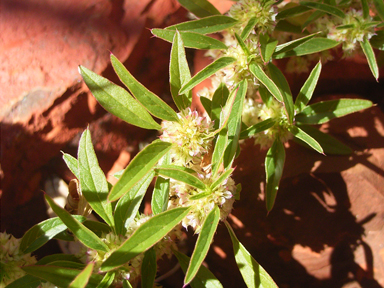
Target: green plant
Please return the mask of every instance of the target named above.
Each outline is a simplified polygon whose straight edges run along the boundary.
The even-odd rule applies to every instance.
[[[317,63],[294,101],[289,85],[282,72],[271,60],[290,57],[290,65],[296,65],[298,69],[306,68],[314,58],[330,59],[330,50],[341,44],[346,55],[351,55],[360,46],[367,59],[374,77],[378,80],[378,69],[372,47],[383,49],[383,32],[384,7],[380,0],[374,0],[370,7],[366,0],[358,1],[291,2],[284,6],[282,1],[242,0],[233,5],[227,16],[222,15],[207,0],[178,1],[198,18],[198,19],[161,29],[152,29],[154,35],[172,43],[170,66],[170,90],[178,112],[138,82],[115,56],[111,55],[111,65],[128,91],[82,66],[79,70],[85,82],[99,103],[108,111],[130,124],[146,129],[158,130],[162,135],[139,152],[126,168],[114,176],[119,179],[115,185],[109,184],[98,163],[88,129],[81,136],[77,158],[64,153],[63,158],[79,182],[77,215],[72,215],[47,196],[46,200],[58,217],[46,220],[27,231],[21,240],[19,249],[23,255],[33,252],[52,238],[80,242],[84,248],[79,255],[50,255],[29,266],[20,265],[27,275],[18,274],[11,284],[2,273],[1,280],[9,287],[111,287],[132,287],[141,282],[142,287],[153,287],[156,274],[156,261],[165,254],[176,256],[185,274],[184,285],[222,287],[220,283],[208,269],[201,265],[207,253],[220,220],[227,226],[239,269],[248,287],[277,287],[273,280],[240,243],[226,219],[235,200],[240,200],[241,186],[231,178],[234,160],[241,151],[240,143],[243,139],[254,138],[256,144],[268,149],[265,161],[266,183],[266,204],[268,212],[273,208],[285,161],[284,143],[292,139],[323,154],[347,154],[352,151],[334,138],[309,125],[322,123],[372,106],[369,100],[341,99],[309,104],[321,72],[322,63]],[[192,77],[189,69],[184,47],[208,50],[214,61]],[[176,241],[180,236],[180,223],[186,230],[190,226],[198,236],[191,258],[177,251]],[[200,91],[201,102],[206,112],[205,117],[191,110],[192,89],[208,77],[212,79],[212,88]],[[152,179],[156,179],[151,201],[152,215],[139,214],[139,207]],[[86,220],[91,209],[105,222]],[[222,32],[223,42],[206,35]],[[375,17],[370,16],[369,9],[375,9]],[[10,264],[2,258],[2,268]],[[161,120],[160,125],[153,117]]]

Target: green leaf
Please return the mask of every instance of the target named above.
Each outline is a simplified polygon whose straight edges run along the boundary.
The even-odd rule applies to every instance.
[[[219,206],[215,206],[213,210],[209,213],[203,223],[202,228],[197,240],[194,251],[193,251],[187,271],[185,276],[184,283],[184,287],[191,282],[196,275],[199,269],[207,254],[217,228],[220,217],[220,211],[218,207]]]
[[[269,109],[274,97],[273,96],[268,90],[265,86],[261,85],[260,85],[258,90],[263,103],[264,103]]]
[[[376,80],[377,81],[378,81],[379,73],[379,71],[375,55],[371,45],[368,39],[364,38],[364,40],[360,42],[361,47],[366,57],[370,68],[372,73]]]
[[[325,13],[319,10],[316,10],[315,12],[310,15],[304,23],[301,28],[304,29],[309,25],[325,15]]]
[[[227,129],[225,128],[220,131],[217,138],[212,156],[212,175],[216,175],[218,172],[224,159],[224,153],[228,143],[228,136]]]
[[[334,6],[318,2],[300,1],[300,5],[302,5],[307,7],[316,9],[321,11],[338,17],[344,19],[346,15],[345,14],[342,10]]]
[[[151,218],[137,229],[132,236],[128,239],[116,250],[107,258],[101,266],[101,271],[109,271],[126,263],[139,254],[145,251],[159,241],[181,221],[189,212],[190,208],[181,207],[169,210],[156,215]]]
[[[44,265],[56,262],[56,263],[61,261],[61,262],[65,261],[70,262],[76,262],[83,265],[84,268],[84,264],[74,255],[66,254],[52,254],[47,256],[46,256],[39,260],[36,264],[37,265]]]
[[[206,186],[199,178],[193,175],[197,173],[192,169],[181,166],[171,165],[162,165],[156,167],[156,172],[160,175],[171,178],[175,180],[180,181],[198,189],[205,190]]]
[[[159,141],[154,141],[137,154],[133,160],[131,161],[118,181],[114,186],[110,192],[109,197],[109,201],[114,201],[120,198],[132,188],[135,184],[141,180],[172,147],[171,143]]]
[[[171,51],[170,62],[170,88],[173,99],[176,105],[180,111],[185,109],[191,106],[192,99],[192,95],[191,91],[184,94],[179,95],[179,91],[184,84],[188,82],[191,78],[191,76],[186,57],[184,46],[179,32],[177,32],[174,37]]]
[[[205,0],[178,0],[179,3],[185,8],[199,18],[209,17],[210,16],[215,15],[219,15],[221,14],[209,1]]]
[[[274,30],[278,31],[291,33],[298,34],[302,35],[302,34],[306,35],[309,34],[307,30],[304,30],[301,26],[295,25],[286,20],[280,20],[276,25]]]
[[[4,287],[7,288],[37,288],[41,284],[42,280],[38,278],[34,277],[30,275],[26,275],[22,277],[17,279],[11,283]]]
[[[316,128],[312,126],[308,125],[298,125],[298,129],[299,128],[316,140],[321,146],[323,150],[326,155],[349,155],[353,152],[349,147],[342,143],[338,140],[330,135],[322,132]],[[308,148],[313,149],[307,144],[299,139],[295,139],[298,143]]]
[[[273,63],[269,63],[268,66],[268,70],[271,76],[272,81],[279,87],[283,100],[285,109],[287,113],[289,123],[293,123],[294,113],[294,107],[292,95],[289,85],[286,79],[283,74]]]
[[[274,52],[278,42],[276,39],[270,38],[268,34],[267,33],[265,34],[261,34],[259,35],[260,47],[261,55],[264,63],[268,63],[270,60]]]
[[[124,280],[123,283],[123,288],[132,288],[132,286],[128,280]]]
[[[327,122],[332,119],[336,117],[341,117],[354,112],[371,107],[373,105],[371,101],[367,100],[357,99],[338,99],[336,100],[324,101],[313,104],[308,106],[301,111],[295,118],[296,122],[303,124],[321,124]]]
[[[235,37],[239,45],[243,51],[243,52],[247,57],[251,55],[250,51],[246,45],[243,39],[236,33],[235,32]]]
[[[282,54],[292,50],[293,49],[299,46],[316,36],[319,33],[314,33],[301,38],[297,39],[281,44],[277,46],[273,55],[273,58],[275,58],[280,54]]]
[[[213,191],[215,189],[225,180],[233,173],[234,169],[235,168],[230,168],[224,172],[210,185],[210,189]]]
[[[309,135],[303,131],[303,130],[298,127],[294,126],[292,126],[288,128],[289,132],[290,132],[297,138],[304,142],[313,149],[318,152],[322,154],[324,154],[323,148],[321,146],[318,142]]]
[[[112,230],[110,226],[102,222],[95,221],[89,220],[85,220],[82,224],[93,232],[99,237],[101,238],[102,234],[107,234],[111,232],[112,232]]]
[[[244,40],[246,39],[254,28],[257,22],[258,21],[256,17],[251,17],[242,31],[240,37]]]
[[[236,61],[236,59],[232,57],[221,57],[210,64],[200,71],[191,79],[184,85],[183,86],[179,92],[179,94],[182,94],[187,92],[203,81],[211,76],[221,69],[226,67]]]
[[[201,104],[202,104],[204,109],[210,117],[212,120],[211,115],[211,105],[212,101],[210,99],[203,96],[201,96],[199,97]]]
[[[98,288],[107,288],[111,286],[115,278],[115,274],[116,275],[114,271],[110,271],[106,273],[101,281],[97,287]]]
[[[27,266],[21,267],[26,273],[47,281],[59,287],[67,288],[77,275],[78,276],[81,272],[81,270],[74,269],[61,267],[51,266],[47,266],[36,265],[32,266]],[[87,287],[97,287],[98,283],[102,280],[102,276],[97,274],[93,274],[89,279],[89,283],[88,283]]]
[[[44,196],[46,200],[52,209],[73,234],[77,237],[79,241],[85,245],[85,246],[95,250],[100,251],[106,252],[110,249],[105,245],[97,235],[87,228],[77,220],[69,213],[64,209],[59,206],[47,195]]]
[[[69,288],[84,288],[86,287],[92,273],[94,267],[94,263],[92,262],[90,262],[84,269],[84,270],[80,272],[70,284],[68,287]]]
[[[118,59],[111,53],[111,62],[114,69],[116,73],[121,81],[130,91],[135,98],[154,116],[163,120],[174,121],[179,121],[178,117],[175,111],[159,97],[150,91],[135,79],[132,75]]]
[[[151,171],[146,175],[135,185],[122,197],[121,197],[116,206],[114,215],[115,219],[116,227],[116,235],[125,235],[129,226],[131,222],[135,217],[138,211],[143,198],[154,176],[154,171]]]
[[[154,120],[141,104],[140,104],[124,89],[118,86],[101,76],[82,66],[79,67],[80,72],[85,82],[92,93],[97,100],[107,111],[125,121],[128,123],[142,128],[160,130],[161,126],[157,123]]]
[[[144,288],[152,288],[154,285],[154,283],[157,271],[156,253],[153,247],[152,247],[145,252],[141,267],[141,287]]]
[[[78,179],[80,179],[79,172],[79,168],[78,161],[76,158],[69,154],[62,152],[63,156],[63,160],[64,160],[67,166],[70,170],[75,176]]]
[[[361,0],[362,7],[363,13],[364,20],[365,18],[366,20],[369,16],[369,6],[367,0]]]
[[[311,10],[311,8],[303,6],[298,5],[281,11],[276,15],[276,20],[280,20],[297,16],[305,13]]]
[[[112,207],[111,203],[107,201],[107,198],[109,190],[107,181],[105,176],[99,165],[92,143],[91,136],[89,129],[86,129],[83,133],[79,142],[78,155],[80,182],[81,190],[85,198],[94,211],[110,226],[114,228],[114,221],[112,213]]]
[[[66,230],[67,226],[63,223],[61,219],[57,217],[51,218],[35,225],[26,232],[22,238],[20,244],[20,249],[24,254],[33,252],[34,251],[42,246],[47,242],[58,234]],[[82,216],[76,216],[72,216],[79,221],[83,222],[86,218]]]
[[[241,122],[243,106],[244,101],[247,90],[247,86],[248,82],[247,80],[242,80],[239,85],[236,93],[236,97],[229,117],[227,126],[228,140],[227,146],[225,151],[224,160],[223,158],[224,169],[227,169],[231,167],[238,148],[238,145],[242,122]]]
[[[240,139],[246,139],[256,134],[266,130],[270,128],[274,125],[275,125],[275,120],[272,118],[268,118],[268,119],[253,125],[249,127],[242,131],[241,130]]]
[[[209,34],[221,31],[228,28],[232,27],[238,23],[237,20],[227,16],[220,15],[216,15],[196,20],[185,22],[171,26],[170,26],[165,29],[173,30],[193,32],[203,34]]]
[[[315,53],[334,48],[340,44],[341,43],[335,40],[324,38],[313,38],[287,52],[278,54],[279,55],[275,55],[274,59],[281,59],[286,57],[297,56],[301,56]]]
[[[181,31],[180,34],[183,41],[185,47],[199,49],[227,49],[227,46],[222,42],[218,40],[208,36],[197,33],[191,32],[185,32]],[[172,42],[174,37],[175,31],[167,29],[151,29],[151,33],[155,36],[169,42]]]
[[[167,207],[169,194],[170,184],[170,180],[162,177],[158,176],[156,180],[154,189],[152,197],[151,206],[153,214],[155,215],[165,211]]]
[[[384,30],[379,30],[381,31],[375,31],[376,35],[373,36],[370,40],[371,45],[375,48],[379,50],[384,51]]]
[[[382,21],[384,21],[384,2],[381,0],[373,0],[374,4],[375,7]]]
[[[217,89],[216,90],[212,98],[211,106],[211,110],[210,117],[213,122],[214,120],[214,129],[218,129],[220,124],[220,114],[222,110],[226,103],[230,93],[225,83],[221,83]]]
[[[299,112],[303,110],[310,100],[312,96],[318,81],[320,74],[322,66],[321,62],[319,62],[314,68],[311,72],[308,78],[302,87],[296,99],[295,103],[295,107],[297,110]]]
[[[233,248],[236,262],[242,275],[247,287],[252,288],[279,288],[275,283],[271,277],[264,269],[252,256],[246,249],[239,241],[236,236],[233,230],[230,226],[226,220],[225,222],[233,244]]]
[[[196,275],[192,281],[190,282],[190,286],[193,288],[223,288],[222,284],[220,282],[213,274],[210,270],[203,265],[201,265]],[[176,256],[181,267],[184,273],[187,271],[188,265],[190,261],[190,258],[184,254],[181,253],[175,250],[174,252],[173,250],[174,255]]]
[[[275,139],[275,140],[272,146],[268,151],[265,160],[266,182],[265,193],[266,205],[268,212],[273,208],[280,180],[282,176],[285,159],[285,151],[283,143],[279,139]]]
[[[280,91],[280,90],[274,82],[270,79],[259,65],[255,63],[251,63],[249,66],[249,70],[268,90],[278,101],[283,102],[283,97]]]
[[[81,270],[85,268],[85,264],[71,261],[62,260],[60,261],[53,261],[49,263],[49,265],[58,267],[69,268],[80,270]]]
[[[223,129],[227,127],[227,125],[234,103],[236,99],[237,93],[236,93],[238,86],[238,84],[230,93],[230,95],[229,95],[225,105],[221,111],[220,114],[220,118],[219,122],[220,124],[218,129],[213,132],[214,135],[217,134]]]

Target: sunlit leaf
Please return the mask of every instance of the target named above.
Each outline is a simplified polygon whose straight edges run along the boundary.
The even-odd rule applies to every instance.
[[[199,49],[227,49],[227,46],[222,42],[218,40],[208,36],[193,32],[180,31],[180,34],[183,41],[185,47]],[[175,34],[175,30],[163,29],[151,29],[151,33],[155,36],[164,40],[172,43]]]
[[[171,178],[175,180],[177,180],[187,184],[193,187],[203,190],[207,187],[206,186],[198,177],[192,175],[197,173],[192,169],[181,166],[171,165],[162,165],[156,167],[156,172],[160,175]]]
[[[69,154],[62,152],[63,154],[63,159],[65,162],[67,166],[70,170],[75,176],[78,180],[80,178],[79,173],[79,168],[78,161],[76,158]]]
[[[99,165],[92,143],[91,136],[89,129],[86,129],[83,133],[80,139],[78,151],[78,157],[80,177],[80,184],[82,193],[93,210],[107,223],[112,227],[114,227],[114,221],[112,213],[112,205],[107,199],[109,190],[107,181],[105,176]]]
[[[185,31],[193,32],[203,34],[208,34],[218,32],[231,27],[235,25],[238,21],[230,17],[221,15],[216,15],[200,19],[186,22],[167,27],[166,29],[172,30]]]
[[[220,211],[217,205],[207,216],[203,223],[202,228],[197,240],[194,251],[193,251],[187,271],[185,277],[184,282],[184,286],[190,283],[196,275],[201,265],[207,254],[217,228],[218,223],[220,218]]]
[[[189,208],[181,207],[165,211],[152,217],[138,228],[131,237],[127,240],[105,260],[101,266],[101,271],[109,271],[126,263],[139,254],[145,251],[159,241],[181,221],[189,212]]]
[[[114,69],[116,73],[121,81],[130,91],[135,98],[154,116],[163,120],[173,121],[177,121],[179,120],[175,111],[159,97],[150,91],[135,79],[133,76],[117,58],[111,53],[111,62]]]
[[[252,288],[279,288],[275,283],[271,277],[264,269],[252,256],[246,249],[239,241],[236,236],[233,230],[230,226],[226,220],[225,222],[233,244],[233,248],[236,262],[242,275],[247,287]]]
[[[141,267],[141,287],[144,288],[153,288],[156,275],[157,271],[156,252],[152,247],[145,252]]]
[[[192,99],[192,95],[191,91],[184,94],[179,95],[179,91],[183,85],[191,79],[191,75],[189,69],[186,57],[183,43],[179,33],[177,32],[174,37],[171,51],[170,62],[170,88],[173,99],[176,105],[180,111],[185,109],[191,105]]]
[[[297,16],[307,12],[311,10],[311,8],[299,5],[296,6],[292,7],[291,7],[281,11],[276,15],[276,20],[280,20]]]
[[[376,80],[377,81],[378,81],[379,73],[379,71],[375,55],[371,45],[368,39],[364,38],[364,40],[360,42],[361,47],[366,57],[371,71]]]
[[[182,94],[187,92],[203,81],[211,76],[221,69],[226,67],[236,61],[236,59],[232,57],[221,57],[201,70],[194,76],[184,85],[183,86],[179,92],[179,94]]]
[[[221,14],[209,1],[205,0],[178,0],[179,3],[189,11],[195,15],[196,16],[200,18],[206,17],[214,15],[219,15]]]
[[[367,100],[359,99],[338,99],[336,100],[324,101],[309,105],[305,108],[298,114],[295,117],[296,122],[303,124],[321,124],[327,122],[332,119],[337,117],[341,117],[346,115],[352,113],[371,107],[373,105],[371,101]]]
[[[272,127],[276,123],[274,119],[272,118],[268,118],[268,119],[253,125],[249,127],[242,131],[241,130],[240,139],[245,139],[250,137],[256,134],[266,130]]]
[[[260,34],[259,36],[260,46],[260,50],[262,58],[264,62],[264,63],[268,63],[270,60],[274,52],[278,42],[276,39],[272,38],[271,39],[267,33],[265,34]]]
[[[115,278],[116,273],[114,271],[110,271],[106,273],[101,281],[98,285],[97,288],[107,288],[111,286]]]
[[[100,251],[106,252],[110,249],[102,242],[100,238],[90,230],[77,220],[69,213],[64,209],[59,206],[47,195],[44,196],[46,200],[52,209],[56,214],[68,228],[78,239],[82,243],[87,247]]]
[[[285,151],[283,143],[279,139],[275,139],[275,140],[272,146],[268,151],[265,160],[266,182],[265,192],[266,204],[267,210],[270,211],[274,205],[277,192],[282,175],[284,166],[285,158]]]
[[[242,31],[240,37],[244,40],[246,39],[254,28],[257,23],[258,19],[255,17],[251,17],[248,21],[246,25]]]
[[[221,83],[217,89],[216,90],[212,98],[211,107],[211,111],[210,115],[211,120],[215,122],[214,124],[214,128],[218,130],[220,123],[220,114],[222,110],[226,103],[230,93],[225,83]]]
[[[212,175],[216,175],[218,172],[224,159],[224,153],[227,146],[228,140],[228,136],[227,129],[225,128],[220,131],[217,138],[212,156]]]
[[[346,16],[344,12],[340,9],[334,6],[318,2],[300,1],[300,5],[302,5],[307,7],[316,9],[321,11],[338,17],[343,19]]]
[[[68,288],[85,288],[87,285],[91,275],[94,267],[94,263],[92,262],[91,262],[83,269],[85,270],[81,271],[69,285]]]
[[[171,149],[172,145],[171,143],[160,141],[154,141],[137,154],[133,160],[129,164],[124,171],[124,172],[118,181],[114,186],[110,192],[109,197],[108,195],[110,201],[114,201],[120,198],[126,193],[147,174],[166,153]]]
[[[273,58],[275,58],[280,54],[282,54],[287,52],[299,46],[316,36],[319,33],[316,33],[308,35],[307,36],[296,39],[279,45],[275,48],[275,51],[273,55]]]
[[[234,169],[235,168],[230,168],[224,172],[210,185],[210,189],[213,190],[215,189],[225,180],[233,173]]]
[[[144,107],[139,103],[124,89],[118,86],[101,76],[80,65],[79,69],[82,76],[89,89],[100,104],[110,113],[131,124],[142,128],[160,130],[161,126],[157,123],[154,120]]]
[[[288,130],[297,138],[304,142],[313,149],[318,152],[322,154],[324,154],[323,149],[319,143],[309,135],[306,133],[301,129],[295,126],[291,126]]]
[[[322,66],[320,61],[313,69],[310,74],[308,78],[302,87],[296,99],[295,103],[295,107],[299,112],[303,110],[310,100],[313,94],[313,93],[318,81]]]

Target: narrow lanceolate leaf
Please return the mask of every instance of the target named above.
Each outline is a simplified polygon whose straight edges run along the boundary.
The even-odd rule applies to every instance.
[[[253,125],[242,131],[241,130],[240,139],[246,139],[256,134],[266,130],[272,127],[275,123],[274,119],[270,118],[267,119],[254,125]]]
[[[132,288],[132,286],[128,280],[123,280],[123,288]]]
[[[251,63],[249,66],[249,70],[268,90],[278,101],[283,102],[283,97],[279,89],[275,83],[270,79],[259,65],[255,63]]]
[[[223,164],[224,164],[224,169],[230,168],[235,157],[239,144],[239,140],[242,122],[241,119],[242,118],[243,104],[247,90],[247,80],[242,80],[239,85],[236,93],[237,93],[228,121],[227,127],[228,139],[228,143],[225,152]]]
[[[225,83],[221,83],[214,93],[211,104],[210,115],[211,120],[214,121],[214,129],[218,129],[220,124],[220,114],[222,110],[226,103],[230,93]]]
[[[121,197],[116,206],[114,215],[117,235],[125,235],[129,226],[131,222],[135,217],[139,208],[143,198],[154,176],[154,171],[151,171],[146,175],[134,186],[122,197]]]
[[[360,44],[365,55],[367,59],[369,66],[374,77],[375,77],[376,81],[378,81],[379,73],[379,71],[375,55],[371,45],[368,39],[364,38],[364,40],[360,42]]]
[[[221,15],[216,15],[196,20],[185,22],[171,26],[165,28],[171,30],[186,31],[193,32],[203,34],[208,34],[218,32],[231,27],[235,25],[238,21],[230,17]]]
[[[269,63],[268,65],[268,69],[271,76],[271,78],[275,84],[279,87],[281,94],[283,98],[285,109],[287,113],[289,123],[293,123],[294,111],[294,107],[292,95],[289,85],[286,79],[283,74],[273,63]]]
[[[303,110],[310,100],[312,96],[318,81],[322,66],[320,61],[314,68],[311,72],[308,78],[302,87],[296,99],[295,104],[295,109],[299,112]]]
[[[203,107],[206,112],[210,117],[212,120],[211,115],[211,105],[212,101],[210,99],[203,96],[200,96],[200,101],[203,106]]]
[[[116,275],[114,271],[108,271],[104,276],[102,280],[98,285],[97,288],[107,288],[111,286],[115,278],[115,274]]]
[[[346,16],[344,12],[340,9],[334,6],[318,2],[300,1],[300,5],[319,10],[328,14],[330,14],[338,17],[343,19]]]
[[[203,265],[201,265],[196,275],[192,281],[190,282],[190,286],[193,288],[223,288],[222,284],[220,282],[213,274],[210,270]],[[177,251],[173,251],[173,252],[177,259],[184,273],[186,273],[190,260],[190,258],[184,254],[181,253]]]
[[[180,34],[183,41],[185,47],[199,49],[227,49],[227,46],[222,42],[218,40],[208,36],[193,32],[180,31]],[[151,29],[151,33],[155,36],[164,40],[172,43],[175,34],[175,30],[163,29]]]
[[[70,170],[75,176],[78,179],[80,179],[79,170],[78,160],[76,158],[69,154],[61,152],[63,153],[63,159],[65,162],[67,166]]]
[[[362,9],[363,11],[363,15],[364,19],[367,19],[369,16],[369,5],[367,0],[361,0]]]
[[[113,231],[112,230],[110,226],[105,223],[97,221],[87,220],[86,219],[83,223],[83,225],[89,229],[101,238],[101,236],[109,233]]]
[[[251,17],[242,31],[241,35],[240,36],[244,41],[249,35],[254,28],[257,22],[257,18],[256,17]]]
[[[213,190],[216,188],[225,180],[233,173],[234,169],[235,168],[230,168],[224,172],[210,185],[210,189]]]
[[[270,60],[274,52],[278,42],[276,39],[270,38],[268,34],[267,33],[265,34],[260,34],[259,36],[260,46],[260,50],[262,58],[264,62],[264,63],[268,63]]]
[[[110,201],[114,201],[120,198],[126,193],[150,171],[156,164],[160,159],[163,156],[171,149],[172,144],[167,142],[158,141],[154,141],[137,154],[127,167],[122,175],[118,181],[114,186],[110,192],[108,197]]]
[[[131,124],[142,128],[160,130],[161,126],[157,123],[154,120],[144,107],[139,103],[124,89],[114,84],[103,77],[80,65],[79,69],[82,76],[89,89],[100,104],[110,113]]]
[[[151,205],[152,211],[154,215],[158,214],[166,210],[168,202],[169,193],[170,185],[170,180],[164,178],[160,176],[158,176],[156,180],[151,201]]]
[[[68,287],[71,283],[81,272],[81,270],[74,269],[54,266],[46,266],[36,265],[32,266],[25,266],[21,268],[28,274],[39,278],[49,282],[59,287]],[[103,276],[96,274],[90,276],[87,288],[88,287],[97,287],[98,283],[102,280]]]
[[[157,270],[156,253],[153,247],[152,247],[144,253],[144,256],[141,267],[141,287],[144,288],[153,288]]]
[[[184,85],[183,86],[179,92],[179,94],[181,94],[185,93],[193,88],[200,83],[214,74],[221,69],[226,67],[236,61],[236,59],[232,57],[221,57],[210,64],[200,71],[191,79]]]
[[[208,17],[214,15],[219,15],[221,14],[209,1],[205,0],[178,0],[179,3],[185,8],[196,16],[200,18]]]
[[[371,101],[367,100],[357,99],[339,99],[333,100],[320,102],[310,105],[305,108],[298,114],[295,117],[296,122],[303,124],[321,124],[327,122],[332,119],[337,117],[341,117],[346,115],[352,113],[371,107],[373,105]]]
[[[316,10],[315,12],[310,15],[301,27],[303,30],[307,27],[312,23],[313,23],[318,19],[325,15],[325,13],[319,10]]]
[[[306,133],[301,129],[296,126],[290,126],[288,130],[297,138],[301,140],[311,147],[313,149],[318,152],[322,154],[324,154],[323,148],[321,146],[316,140]]]
[[[324,133],[312,126],[308,125],[300,125],[298,127],[313,138],[320,144],[323,149],[324,153],[327,155],[349,155],[353,152],[352,151],[348,146],[342,143],[338,140],[329,134]],[[296,139],[296,142],[305,146],[312,149],[309,145],[302,141]]]
[[[42,246],[47,242],[58,234],[66,230],[67,226],[63,223],[61,219],[57,217],[51,218],[40,223],[35,225],[27,231],[24,235],[21,240],[20,246],[20,250],[24,253],[30,253],[34,251]],[[86,217],[74,215],[74,218],[81,222],[85,221]]]
[[[173,121],[177,121],[179,120],[175,111],[159,97],[150,91],[135,79],[129,71],[125,67],[115,56],[111,54],[111,62],[114,69],[119,78],[130,91],[135,98],[154,116],[163,120]]]
[[[276,20],[280,20],[288,18],[297,16],[307,12],[311,10],[311,8],[299,5],[292,7],[284,10],[278,13],[276,17]]]
[[[170,88],[173,99],[176,105],[180,111],[185,109],[191,105],[192,99],[192,95],[191,91],[180,95],[178,93],[182,86],[190,80],[191,76],[186,58],[184,46],[179,32],[176,32],[174,37],[171,51],[170,62]]]
[[[218,172],[224,159],[224,153],[228,143],[228,136],[227,129],[225,128],[220,131],[217,138],[212,156],[212,175],[215,176]]]
[[[296,47],[291,50],[288,51],[283,53],[280,53],[274,56],[275,59],[281,59],[286,57],[297,56],[301,56],[315,53],[334,48],[340,44],[338,41],[326,38],[313,38]]]
[[[384,21],[384,2],[381,0],[373,0],[374,4],[379,16],[380,16],[381,20]]]
[[[230,95],[229,95],[225,105],[221,111],[220,114],[220,118],[219,122],[220,124],[218,129],[214,131],[214,134],[220,133],[219,132],[223,129],[227,127],[227,125],[228,121],[231,114],[232,109],[237,96],[237,92],[238,84],[230,93]]]
[[[314,33],[301,38],[290,41],[279,45],[275,48],[275,51],[273,55],[273,58],[275,58],[280,54],[285,53],[301,45],[306,42],[310,39],[316,36],[319,33]]]
[[[181,221],[189,212],[189,208],[182,207],[180,208],[175,208],[156,215],[151,218],[137,229],[131,237],[127,240],[105,260],[101,267],[101,271],[109,271],[126,263],[139,254],[145,251],[159,241]]]
[[[177,180],[187,184],[193,187],[203,190],[207,187],[206,186],[200,179],[193,175],[197,173],[193,170],[182,166],[170,165],[162,165],[157,167],[156,168],[156,172],[160,175],[171,178],[175,180]]]
[[[194,251],[193,251],[187,271],[185,276],[184,283],[184,287],[191,282],[196,275],[199,269],[207,254],[217,228],[218,223],[220,218],[220,211],[217,205],[207,216],[203,223],[202,228],[197,240]]]
[[[90,262],[84,269],[84,270],[80,272],[70,284],[68,287],[69,288],[85,288],[87,285],[91,275],[94,267],[94,263],[92,262]]]
[[[265,194],[266,202],[266,207],[269,212],[273,208],[280,180],[282,176],[285,159],[285,151],[283,143],[279,139],[275,139],[275,140],[272,146],[268,151],[265,160],[266,182]]]
[[[286,20],[280,20],[275,27],[275,29],[274,30],[283,32],[287,32],[296,34],[301,35],[307,35],[310,33],[306,30],[304,28],[303,30],[301,26],[297,25],[295,25]]]
[[[235,37],[239,45],[243,51],[243,52],[247,57],[251,55],[250,51],[246,45],[243,39],[236,33],[235,32]]]
[[[105,243],[101,241],[101,239],[94,233],[77,220],[69,213],[64,209],[57,205],[49,196],[45,195],[46,200],[52,209],[56,214],[68,228],[78,239],[82,243],[87,247],[100,251],[106,252],[109,250]]]
[[[239,241],[236,236],[233,230],[230,226],[226,220],[225,222],[233,244],[233,248],[236,262],[242,275],[247,287],[252,288],[279,288],[275,283],[271,277],[264,269],[252,256],[246,249]]]
[[[114,227],[114,221],[112,213],[112,206],[110,202],[108,202],[107,198],[109,190],[107,181],[105,176],[99,165],[92,143],[91,136],[89,129],[86,129],[82,135],[79,144],[78,154],[80,181],[81,190],[88,203],[92,208],[106,223],[112,227]]]
[[[4,287],[9,288],[35,288],[39,287],[39,286],[43,280],[40,279],[36,277],[34,277],[30,275],[26,275],[22,277],[17,279],[11,283]],[[5,272],[3,268],[1,270]]]

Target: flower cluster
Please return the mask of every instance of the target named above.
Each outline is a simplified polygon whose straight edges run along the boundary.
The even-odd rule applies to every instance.
[[[6,233],[0,233],[0,267],[2,271],[3,276],[0,282],[0,288],[4,287],[15,280],[25,275],[25,272],[21,268],[21,267],[34,264],[36,261],[35,257],[30,255],[30,253],[24,254],[20,249],[20,245],[21,239],[18,239],[11,235]]]

